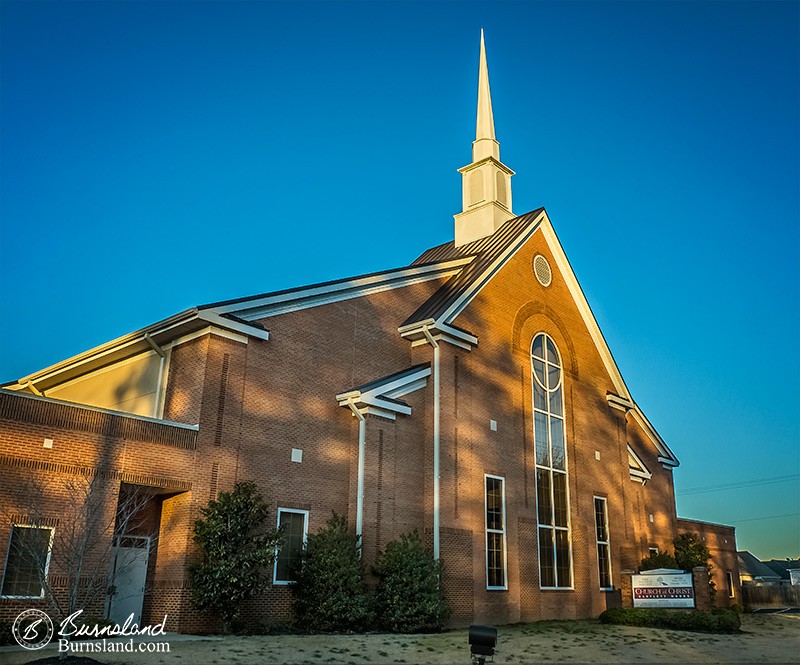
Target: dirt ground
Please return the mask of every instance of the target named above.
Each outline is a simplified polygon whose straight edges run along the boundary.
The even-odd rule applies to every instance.
[[[550,621],[499,627],[499,650],[495,658],[495,663],[776,663],[800,663],[800,615],[773,614],[769,615],[742,615],[742,634],[723,635],[603,625],[596,621]],[[284,665],[306,663],[362,664],[367,663],[470,664],[466,630],[456,630],[434,635],[294,635],[189,639],[183,636],[171,641],[171,653],[85,654],[103,663],[141,665],[218,665],[267,663]],[[18,665],[54,654],[46,649],[37,653],[4,650],[0,654],[0,665]]]

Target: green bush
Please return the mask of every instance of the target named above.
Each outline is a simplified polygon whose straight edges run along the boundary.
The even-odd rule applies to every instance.
[[[369,627],[373,620],[372,600],[366,587],[358,537],[349,532],[347,519],[334,513],[324,528],[315,534],[310,534],[293,571],[295,583],[291,585],[294,601],[296,621],[299,629],[315,631],[360,631]]]
[[[745,610],[744,606],[739,603],[735,603],[730,606],[730,609],[738,614],[742,614]]]
[[[407,633],[440,631],[450,616],[450,610],[443,596],[440,582],[442,562],[434,560],[432,553],[424,547],[418,533],[414,531],[388,544],[373,570],[379,581],[376,591],[375,605],[380,628],[394,632]]]
[[[673,542],[675,549],[675,558],[679,568],[684,570],[691,571],[694,567],[703,566],[707,567],[709,578],[708,584],[710,596],[713,604],[716,593],[716,585],[711,577],[713,569],[712,565],[708,563],[711,556],[710,552],[698,534],[688,532],[680,533]]]
[[[600,622],[607,624],[659,628],[719,633],[734,633],[739,632],[741,623],[739,615],[734,611],[727,609],[718,609],[711,612],[704,612],[693,610],[688,612],[677,610],[637,608],[611,608],[600,614]]]
[[[648,557],[641,560],[640,571],[651,570],[662,568],[675,569],[679,569],[676,559],[671,555],[666,552],[656,552],[650,554]]]
[[[281,542],[278,532],[265,527],[268,509],[253,482],[236,483],[233,492],[221,492],[216,501],[210,501],[208,506],[202,510],[204,517],[194,523],[194,541],[203,548],[204,562],[190,566],[189,573],[193,591],[193,603],[196,608],[212,612],[222,618],[227,633],[239,615],[242,602],[266,588],[270,580],[268,574],[275,555],[275,549]]]

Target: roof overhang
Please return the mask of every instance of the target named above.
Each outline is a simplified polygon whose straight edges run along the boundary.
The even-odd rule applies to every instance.
[[[139,330],[111,341],[4,385],[5,388],[12,390],[24,390],[28,388],[42,392],[67,381],[120,361],[167,345],[174,340],[207,329],[212,333],[216,329],[240,338],[246,343],[248,336],[264,340],[269,340],[269,332],[262,327],[207,311],[201,311],[196,308],[192,308]]]
[[[411,407],[399,398],[424,387],[427,383],[427,379],[431,374],[431,367],[427,363],[406,369],[336,395],[337,400],[340,406],[349,408],[354,407],[362,414],[371,414],[391,420],[395,420],[398,415],[410,415],[412,411]]]
[[[428,319],[423,321],[401,326],[398,331],[402,337],[411,341],[412,347],[419,346],[429,343],[427,332],[434,341],[444,341],[469,351],[478,344],[478,339],[475,335],[455,326],[450,325],[442,321],[437,321],[433,319]]]

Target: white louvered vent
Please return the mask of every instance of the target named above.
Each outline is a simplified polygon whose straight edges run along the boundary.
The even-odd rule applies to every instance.
[[[550,266],[546,258],[540,254],[535,256],[533,263],[534,272],[538,281],[539,281],[541,285],[546,287],[550,285],[552,281],[552,274]]]

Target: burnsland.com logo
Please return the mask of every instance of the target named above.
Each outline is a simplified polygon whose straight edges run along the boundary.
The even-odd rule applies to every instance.
[[[170,646],[168,642],[139,641],[134,643],[134,638],[147,636],[151,637],[164,636],[167,614],[159,624],[139,626],[134,620],[134,614],[130,615],[122,625],[113,623],[101,626],[94,624],[85,624],[78,621],[83,610],[78,610],[64,619],[59,625],[58,636],[58,652],[85,653],[104,652],[149,652],[170,653]],[[27,649],[34,650],[40,649],[48,644],[54,636],[54,624],[46,613],[37,609],[27,609],[17,616],[12,627],[13,634],[18,644]],[[107,638],[129,638],[126,640],[111,640]]]
[[[37,609],[28,609],[19,614],[14,621],[12,628],[13,635],[18,644],[26,649],[35,650],[39,649],[47,645],[53,637],[54,631],[54,627],[51,618],[44,612]]]

